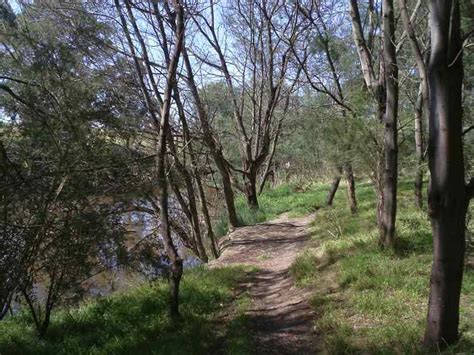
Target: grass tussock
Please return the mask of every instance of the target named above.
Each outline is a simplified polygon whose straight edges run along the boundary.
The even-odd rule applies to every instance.
[[[244,314],[245,306],[245,295],[234,300],[236,286],[245,278],[251,276],[255,269],[248,267],[230,267],[215,269],[200,267],[186,272],[183,279],[181,291],[181,306],[182,320],[174,323],[167,314],[168,287],[164,281],[143,285],[125,293],[121,293],[88,302],[77,308],[59,311],[55,314],[46,337],[40,341],[37,337],[31,322],[26,313],[0,322],[0,354],[163,354],[201,354],[218,352],[223,346],[233,349],[247,349],[251,347],[250,336],[246,329]],[[226,312],[235,307],[233,314],[222,320],[222,311],[226,308]]]
[[[314,240],[318,247],[309,249],[299,256],[292,267],[293,274],[301,286],[314,286],[315,292],[311,303],[317,314],[315,326],[323,342],[322,346],[327,353],[334,354],[366,353],[377,354],[426,353],[421,344],[426,318],[432,245],[430,224],[426,212],[418,210],[413,203],[412,183],[401,182],[399,188],[399,202],[397,226],[398,243],[395,251],[380,250],[377,244],[378,233],[375,223],[375,196],[370,184],[358,184],[357,189],[359,208],[357,215],[352,216],[346,204],[344,194],[339,191],[333,208],[326,208],[319,211],[314,222]],[[464,278],[461,302],[461,338],[459,343],[445,352],[452,353],[474,351],[474,270],[467,266]]]

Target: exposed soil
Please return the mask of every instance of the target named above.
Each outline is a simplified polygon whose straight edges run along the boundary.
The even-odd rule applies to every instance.
[[[251,322],[252,332],[255,338],[255,354],[316,354],[316,335],[313,328],[313,311],[308,302],[311,292],[297,287],[289,272],[290,266],[310,238],[309,226],[315,215],[310,215],[300,218],[290,218],[285,214],[274,220],[253,226],[238,228],[223,240],[221,257],[209,264],[213,267],[235,264],[255,265],[259,270],[253,278],[242,285],[250,295],[252,304],[248,312]]]

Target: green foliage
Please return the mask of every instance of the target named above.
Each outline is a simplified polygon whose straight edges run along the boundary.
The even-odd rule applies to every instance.
[[[424,353],[420,341],[424,330],[429,289],[429,275],[431,268],[431,230],[426,211],[416,210],[413,201],[413,185],[409,182],[401,182],[399,186],[398,243],[395,251],[381,251],[377,244],[374,198],[371,185],[358,184],[359,213],[355,218],[351,216],[341,194],[337,195],[334,208],[319,211],[314,222],[314,241],[319,247],[307,250],[297,258],[291,269],[293,274],[301,285],[318,285],[312,304],[318,315],[314,325],[322,335],[326,353],[369,353],[379,354]],[[461,323],[462,337],[460,343],[446,352],[472,351],[474,347],[474,291],[474,269],[466,268],[461,301]],[[333,231],[336,224],[341,233],[337,236]],[[321,292],[321,285],[327,285]]]
[[[181,305],[182,321],[174,324],[168,315],[168,285],[163,281],[138,287],[129,292],[115,294],[111,296],[88,302],[76,308],[62,310],[53,317],[50,331],[44,339],[38,340],[29,318],[24,315],[16,316],[0,323],[0,351],[1,355],[14,354],[125,354],[137,353],[158,354],[196,354],[215,353],[222,345],[224,341],[229,342],[236,349],[250,349],[250,335],[244,331],[245,319],[243,313],[249,301],[245,294],[236,304],[237,312],[235,319],[230,319],[228,329],[217,326],[221,310],[230,306],[234,296],[234,288],[246,277],[251,276],[254,271],[251,267],[232,267],[209,269],[203,267],[187,271],[184,276],[181,291]]]

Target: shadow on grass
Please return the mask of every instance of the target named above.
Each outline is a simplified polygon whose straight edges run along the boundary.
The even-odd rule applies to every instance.
[[[141,286],[128,293],[119,294],[93,301],[74,309],[61,311],[56,314],[45,340],[38,340],[30,323],[23,318],[19,319],[14,318],[0,324],[0,351],[1,355],[12,354],[196,354],[209,353],[210,349],[217,349],[222,342],[221,337],[226,330],[215,326],[220,314],[234,299],[234,288],[248,276],[251,270],[244,267],[227,267],[212,270],[201,268],[186,273],[183,280],[181,292],[181,308],[182,320],[178,322],[170,320],[167,307],[168,287],[164,282]]]

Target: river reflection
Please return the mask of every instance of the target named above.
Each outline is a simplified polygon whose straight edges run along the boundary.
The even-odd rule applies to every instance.
[[[141,260],[135,256],[135,261],[129,265],[119,265],[116,260],[112,260],[108,269],[94,276],[82,283],[82,287],[85,291],[85,297],[100,297],[105,296],[117,291],[122,291],[131,287],[135,287],[145,282],[149,282],[161,278],[166,278],[168,265],[165,255],[162,250],[162,255],[157,255],[153,259]],[[137,253],[137,246],[146,241],[156,242],[158,245],[161,241],[161,236],[156,233],[156,220],[145,213],[133,212],[123,215],[123,221],[127,228],[125,244],[129,254]],[[191,268],[202,264],[202,261],[190,252],[176,236],[174,241],[179,253],[183,259],[183,268]]]

